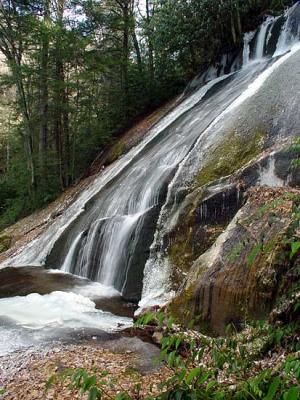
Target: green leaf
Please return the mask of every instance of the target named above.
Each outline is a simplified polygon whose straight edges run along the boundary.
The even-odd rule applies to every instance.
[[[206,389],[207,392],[214,387],[217,383],[216,381],[211,381],[207,384]]]
[[[154,313],[148,313],[147,315],[146,313],[144,320],[144,324],[147,325],[150,321],[154,319]]]
[[[270,386],[268,391],[267,396],[265,396],[263,400],[272,400],[276,397],[274,397],[281,383],[281,379],[279,377],[275,377],[277,378],[274,378]]]
[[[291,247],[290,258],[294,258],[292,257],[297,253],[300,248],[300,242],[298,241],[299,242],[295,242],[291,243]]]
[[[182,391],[176,391],[175,394],[175,400],[181,400],[182,399],[182,395],[183,395]]]
[[[189,385],[194,378],[198,376],[201,372],[201,368],[197,367],[197,368],[192,369],[188,375],[186,379],[186,383]]]
[[[88,399],[89,400],[97,400],[101,398],[101,391],[96,387],[92,387],[89,392]]]
[[[128,396],[127,395],[123,393],[120,393],[116,395],[115,400],[124,400],[128,399]]]
[[[207,373],[203,375],[199,378],[198,383],[200,385],[201,385],[206,382],[210,375],[210,373]]]
[[[167,325],[168,329],[171,329],[174,323],[174,321],[172,317],[170,317],[167,322]]]
[[[174,365],[175,355],[176,357],[176,353],[177,352],[173,351],[168,355],[167,363],[168,361],[168,365],[172,366]]]
[[[181,338],[177,338],[175,345],[176,351],[181,343]]]
[[[179,384],[180,383],[181,383],[185,377],[187,372],[186,368],[183,367],[181,371],[179,372],[177,376]]]
[[[96,385],[97,380],[96,377],[97,376],[90,376],[86,378],[83,383],[82,388],[85,391],[89,390],[91,388]]]
[[[299,388],[295,386],[293,387],[291,387],[284,395],[284,400],[299,400],[300,394]]]

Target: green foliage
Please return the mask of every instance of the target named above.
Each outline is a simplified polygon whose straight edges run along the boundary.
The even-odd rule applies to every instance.
[[[79,392],[81,396],[87,395],[87,400],[98,400],[108,398],[113,398],[109,395],[109,391],[116,386],[119,388],[117,384],[108,376],[110,374],[106,371],[102,371],[96,375],[91,375],[85,370],[80,368],[75,370],[70,369],[66,369],[60,374],[51,376],[46,383],[45,387],[46,393],[54,384],[61,383],[67,383],[70,390],[74,390]],[[125,390],[121,390],[114,398],[117,400],[130,400],[132,399],[129,394]]]
[[[290,152],[291,150],[294,154],[294,159],[292,160],[291,167],[295,169],[296,168],[300,166],[300,138],[296,138],[294,141],[294,142],[290,148]]]
[[[230,336],[222,338],[210,338],[197,335],[192,331],[181,331],[166,314],[159,312],[149,312],[141,316],[134,326],[156,325],[158,330],[162,332],[161,349],[159,361],[164,362],[172,373],[159,384],[159,394],[151,395],[151,387],[147,399],[166,400],[174,399],[233,400],[294,400],[299,398],[300,390],[300,372],[299,345],[291,346],[291,338],[295,338],[294,345],[298,340],[299,325],[293,324],[275,327],[264,322],[257,322],[248,327],[245,333],[231,332]],[[140,398],[138,393],[133,397],[116,382],[112,383],[106,372],[90,375],[84,370],[67,370],[58,376],[51,377],[46,387],[52,386],[58,379],[63,382],[67,379],[71,388],[78,390],[83,394],[87,392],[91,399],[100,399],[104,397],[108,388],[113,388],[120,393],[114,398],[130,400]],[[268,368],[256,369],[256,362],[268,354],[283,350],[292,352],[288,357],[284,358],[272,369]],[[229,384],[234,379],[235,385]]]

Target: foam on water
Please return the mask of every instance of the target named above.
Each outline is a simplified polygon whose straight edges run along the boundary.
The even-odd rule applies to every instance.
[[[130,326],[131,320],[127,318],[116,316],[108,312],[104,312],[96,309],[95,303],[88,298],[79,294],[56,291],[46,295],[42,295],[35,293],[25,296],[20,296],[9,298],[0,299],[0,317],[5,318],[11,321],[16,325],[29,329],[57,328],[95,328],[110,331],[118,329],[121,326]]]
[[[100,283],[96,282],[90,282],[89,284],[82,286],[76,286],[72,288],[72,292],[86,297],[92,300],[94,299],[105,298],[107,299],[115,297],[121,297],[121,293],[111,286],[106,286]]]

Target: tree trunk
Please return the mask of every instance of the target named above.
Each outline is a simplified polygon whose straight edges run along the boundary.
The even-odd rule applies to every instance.
[[[63,110],[63,119],[64,141],[63,158],[64,164],[64,183],[65,187],[69,187],[71,179],[70,174],[70,151],[69,118],[69,112],[68,108],[69,100],[68,90],[66,88],[64,91],[64,96],[63,101],[64,105]]]
[[[123,21],[124,25],[123,32],[123,50],[122,71],[122,78],[123,88],[126,100],[128,97],[128,69],[129,47],[129,27],[130,23],[129,18],[129,12],[127,0],[124,4],[123,11]]]
[[[237,22],[238,32],[239,38],[241,38],[243,33],[241,19],[239,7],[238,3],[236,7],[237,15]]]
[[[140,75],[144,74],[143,73],[143,67],[141,54],[139,45],[136,34],[135,29],[135,27],[133,27],[132,37],[135,50],[136,54],[138,67]]]
[[[18,18],[17,5],[13,0],[11,0],[8,8],[5,8],[2,2],[0,2],[0,18],[3,25],[1,23],[0,38],[0,49],[5,56],[12,75],[13,80],[16,86],[16,94],[17,102],[20,113],[23,117],[24,131],[22,134],[23,143],[27,162],[27,166],[30,176],[30,180],[28,184],[29,193],[34,201],[36,186],[36,173],[34,153],[34,125],[31,116],[28,93],[26,93],[24,78],[22,68],[23,44],[22,27]]]
[[[49,99],[48,80],[48,73],[49,51],[49,38],[47,32],[43,36],[42,42],[41,57],[41,75],[40,77],[41,81],[40,85],[41,91],[40,96],[40,118],[39,141],[39,158],[41,167],[42,175],[42,181],[46,182],[47,167],[46,169],[47,159],[47,152],[48,130],[48,103]],[[44,7],[44,23],[46,26],[49,22],[50,16],[50,4],[49,0],[45,0]]]
[[[235,11],[234,5],[233,5],[231,1],[231,30],[231,31],[234,44],[238,43],[237,42],[237,37],[235,25],[234,11]]]
[[[148,50],[149,66],[149,70],[151,82],[152,80],[153,82],[155,73],[154,68],[154,57],[153,55],[154,51],[152,41],[152,31],[150,28],[151,15],[150,6],[150,0],[146,0],[146,13],[148,40]]]
[[[27,166],[30,173],[31,181],[31,186],[30,191],[33,195],[36,187],[36,175],[34,159],[33,133],[34,131],[31,121],[30,114],[25,91],[21,70],[21,66],[19,63],[19,59],[17,56],[17,61],[14,59],[10,60],[10,64],[13,76],[16,83],[17,88],[17,92],[18,102],[23,118],[25,129],[24,142],[27,155]]]
[[[64,137],[63,126],[63,114],[62,110],[64,103],[64,92],[65,88],[64,75],[64,67],[62,58],[63,56],[63,50],[61,47],[61,35],[63,31],[63,22],[64,4],[64,0],[57,0],[57,24],[59,28],[58,33],[56,39],[56,46],[55,89],[55,106],[56,104],[55,113],[55,121],[54,125],[55,137],[56,148],[57,166],[57,172],[59,177],[61,188],[64,189],[65,187],[64,177],[63,158]]]

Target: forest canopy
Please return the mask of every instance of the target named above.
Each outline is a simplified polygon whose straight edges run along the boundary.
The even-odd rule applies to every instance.
[[[50,201],[79,178],[97,154],[117,137],[138,118],[178,94],[192,77],[206,68],[222,53],[238,51],[242,46],[243,33],[258,26],[265,14],[280,13],[286,7],[292,5],[293,0],[142,0],[2,0],[0,6],[0,227],[1,229]]]

